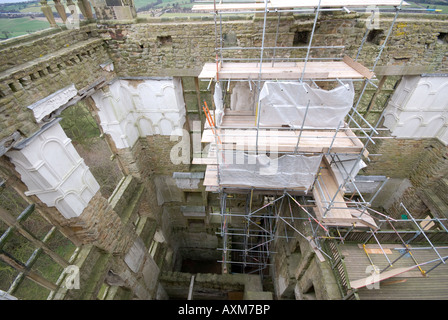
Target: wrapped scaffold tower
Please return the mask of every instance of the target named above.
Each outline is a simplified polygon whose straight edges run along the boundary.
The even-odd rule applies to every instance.
[[[352,82],[348,81],[331,90],[324,90],[306,83],[290,82],[273,82],[269,81],[264,83],[259,96],[258,117],[259,130],[256,134],[256,146],[253,145],[254,139],[253,130],[225,131],[224,136],[221,140],[226,142],[218,154],[219,176],[219,182],[221,186],[230,187],[249,187],[267,189],[288,189],[301,190],[307,192],[312,187],[322,160],[323,153],[300,153],[296,152],[302,130],[309,129],[324,130],[332,134],[336,129],[344,123],[344,119],[352,106],[354,95],[354,90]],[[218,83],[214,94],[218,127],[224,114],[221,91]],[[282,152],[289,143],[291,152]],[[299,137],[289,129],[299,130]],[[310,137],[304,134],[302,143]],[[284,133],[293,133],[288,136]]]

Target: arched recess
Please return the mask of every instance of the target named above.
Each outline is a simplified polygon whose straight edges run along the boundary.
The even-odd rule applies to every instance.
[[[152,135],[155,133],[154,128],[154,126],[151,120],[147,117],[143,115],[142,115],[138,117],[136,121],[137,128],[139,132],[140,137],[144,137],[147,136]]]
[[[163,87],[169,85],[168,80],[149,80],[137,86],[138,90],[144,105],[144,109],[150,111],[160,111],[168,106],[164,106],[163,99],[164,92]]]
[[[433,98],[432,89],[432,84],[426,81],[424,82],[419,82],[412,94],[406,106],[406,111],[415,110],[424,111],[429,109],[429,107]]]
[[[159,130],[159,134],[164,135],[171,135],[173,132],[175,128],[175,127],[172,121],[168,120],[170,119],[162,118],[164,119],[161,119],[157,125],[157,126]]]
[[[69,192],[55,200],[55,206],[58,210],[64,217],[68,219],[76,217],[80,215],[83,211],[87,205],[76,192]]]
[[[410,138],[419,137],[417,133],[423,122],[422,118],[418,116],[414,116],[407,120],[406,121],[406,122],[402,124],[397,126],[393,132],[393,135],[395,135],[399,137],[403,137]]]
[[[42,156],[46,164],[48,164],[48,167],[52,169],[53,173],[61,180],[65,178],[70,172],[76,164],[68,153],[65,147],[60,140],[52,139],[44,142],[42,149]]]
[[[430,104],[428,109],[431,110],[444,111],[448,112],[448,80],[447,78],[447,82],[437,89],[436,95],[435,96],[431,104]]]
[[[124,124],[124,138],[126,141],[128,145],[128,147],[132,147],[135,144],[139,137],[139,132],[136,124],[133,120],[131,116]]]
[[[173,80],[148,80],[143,83],[138,85],[138,90],[142,100],[144,104],[144,109],[147,110],[158,111],[162,112],[168,110],[175,111],[173,110],[179,111],[181,107],[177,97],[176,90]]]
[[[394,113],[393,112],[389,112],[384,115],[384,121],[383,123],[389,130],[393,131],[397,125],[399,120],[398,116]]]
[[[178,102],[174,84],[170,83],[171,84],[166,84],[161,87],[162,94],[162,98],[160,101],[161,105],[168,109],[173,109],[180,110],[180,107]]]
[[[134,99],[134,94],[125,83],[120,81],[119,84],[119,88],[120,106],[127,114],[129,113],[136,112],[136,109]]]
[[[431,119],[425,127],[423,134],[422,132],[423,137],[429,137],[427,138],[435,137],[439,136],[440,131],[442,130],[446,122],[446,119],[442,116],[436,116],[435,118]]]
[[[102,122],[109,123],[116,121],[119,122],[124,119],[127,115],[127,111],[120,107],[120,100],[116,97],[110,92],[104,93],[100,90],[99,92],[100,96],[96,99],[94,94],[92,97],[96,103],[98,108],[100,112],[99,116],[100,115]],[[105,94],[102,97],[101,94]]]

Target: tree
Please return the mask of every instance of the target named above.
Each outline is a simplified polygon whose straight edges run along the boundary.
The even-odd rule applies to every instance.
[[[8,39],[10,34],[11,34],[11,32],[6,30],[2,30],[1,32],[5,35],[5,38],[3,39]]]
[[[84,103],[81,102],[64,110],[61,114],[62,118],[61,125],[69,138],[75,142],[81,144],[89,149],[92,140],[100,135],[100,132],[98,127]]]

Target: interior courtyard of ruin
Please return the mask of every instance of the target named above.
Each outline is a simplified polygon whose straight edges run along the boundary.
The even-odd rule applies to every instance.
[[[51,28],[0,42],[0,300],[343,300],[448,299],[448,15],[409,11],[404,0],[363,1],[353,0],[282,0],[194,2],[192,10],[201,15],[139,18],[132,0],[77,0],[77,16],[66,14],[66,2],[41,0],[41,6]],[[68,25],[56,25],[51,6],[64,18]]]

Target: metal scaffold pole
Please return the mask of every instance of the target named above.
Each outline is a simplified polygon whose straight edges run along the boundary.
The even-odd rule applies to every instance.
[[[264,0],[265,7],[264,14],[263,24],[262,35],[262,42],[260,51],[261,51],[260,55],[259,66],[259,73],[258,77],[257,94],[256,99],[254,99],[254,103],[259,100],[258,99],[261,88],[261,78],[263,62],[264,48],[265,37],[266,29],[266,24],[268,9],[267,10],[268,0]],[[256,119],[257,123],[256,134],[256,138],[255,151],[257,155],[258,153],[258,141],[259,137],[260,115],[260,105],[261,104],[257,103],[257,115]]]
[[[283,195],[270,196],[268,187],[261,188],[242,183],[237,192],[247,193],[245,212],[230,212],[226,206],[226,192],[222,193],[221,203],[221,233],[224,245],[222,262],[229,265],[236,264],[242,265],[244,270],[246,266],[259,266],[256,270],[249,268],[251,272],[260,272],[269,265],[272,243],[276,239],[285,239],[289,242],[292,234],[297,234],[311,242],[315,251],[321,251],[320,239],[345,239],[355,227],[354,223],[344,237],[334,237],[330,232],[333,224],[323,222],[330,210],[335,209],[355,210],[357,220],[366,219],[377,221],[376,214],[387,216],[370,208],[371,203],[386,184],[387,178],[367,202],[353,176],[358,164],[366,154],[369,143],[375,144],[379,131],[378,127],[384,115],[384,110],[375,125],[370,124],[358,110],[368,85],[377,86],[372,82],[373,72],[379,61],[391,34],[403,1],[396,8],[394,18],[370,70],[359,64],[358,60],[370,30],[366,30],[354,60],[339,57],[311,57],[316,50],[345,50],[347,46],[336,46],[315,44],[320,12],[329,11],[356,12],[356,8],[321,7],[322,1],[316,1],[313,7],[298,9],[284,7],[278,8],[269,0],[247,4],[236,11],[243,14],[258,14],[261,46],[250,44],[243,46],[225,46],[223,33],[227,26],[223,22],[222,15],[235,13],[231,6],[213,0],[213,11],[215,19],[216,83],[225,78],[227,88],[220,89],[228,93],[232,89],[230,82],[248,82],[254,97],[255,123],[251,120],[251,130],[256,129],[250,145],[244,146],[243,152],[259,154],[268,151],[269,155],[306,157],[321,155],[321,164],[313,175],[313,184],[306,188],[305,195],[310,191],[320,190],[322,196],[323,212],[316,212],[317,203],[312,210],[308,210],[293,193],[284,189]],[[315,130],[306,123],[316,103],[308,100],[301,123],[281,127],[261,125],[261,117],[266,113],[259,100],[262,87],[265,81],[286,81],[286,79],[272,78],[275,73],[268,68],[277,68],[285,61],[301,67],[298,75],[288,81],[303,85],[308,95],[308,83],[315,85],[320,82],[336,82],[350,91],[352,84],[347,85],[347,81],[361,81],[359,88],[360,92],[355,102],[346,114],[347,123],[340,121],[336,128],[332,127]],[[283,12],[313,14],[313,18],[309,18],[312,27],[308,34],[307,45],[301,46],[282,46],[280,22]],[[229,144],[243,137],[237,132],[228,129],[242,129],[241,124],[237,122],[234,127],[226,125],[213,126],[217,151],[217,177],[218,189],[222,192],[221,165],[219,154],[224,153]],[[367,70],[356,76],[346,76],[342,73],[340,77],[313,75],[314,63],[329,63],[326,61],[341,63],[355,62],[356,66]],[[264,150],[264,141],[260,142],[263,132],[276,129],[275,137],[291,138],[284,133],[291,134],[295,139],[292,148],[286,147],[274,150]],[[331,162],[330,166],[336,165],[342,177],[335,181],[334,187],[328,187],[320,176],[332,171],[334,167],[326,168],[326,162]],[[247,79],[240,75],[233,77],[233,69],[226,72],[225,65],[237,64],[254,66],[238,73],[247,72]],[[296,221],[308,221],[313,237],[307,237],[297,227]],[[344,191],[348,183],[354,186],[353,196],[348,201],[342,193],[342,201],[336,196]],[[319,151],[305,146],[311,138],[319,144],[324,138],[327,144]],[[356,142],[357,150],[341,150],[339,140]],[[339,155],[345,153],[354,155],[353,167],[345,166]],[[245,221],[242,225],[229,227],[230,216]],[[254,190],[264,197],[264,203],[253,203]],[[307,53],[298,58],[296,54],[284,55],[285,50]],[[380,230],[373,228],[370,233],[381,247],[377,234]],[[237,247],[229,247],[234,240],[233,236],[241,236]],[[268,16],[274,12],[276,24],[268,22]],[[291,207],[292,202],[298,206],[300,219]],[[371,12],[370,25],[376,19],[375,12]],[[239,140],[230,153],[235,156]],[[233,252],[232,257],[234,261],[229,261],[229,252]],[[231,193],[232,188],[226,186],[225,190]],[[284,216],[288,205],[290,213]],[[266,39],[268,35],[273,35],[274,39]],[[232,52],[237,52],[238,56],[232,57]]]
[[[310,37],[308,46],[305,60],[304,65],[300,79],[301,84],[302,82],[305,74],[307,62],[308,62],[309,56],[314,35],[320,10],[321,2],[321,0],[319,0],[319,1],[318,5],[316,9],[314,21]]]
[[[371,71],[374,71],[382,55],[384,49],[388,41],[391,34],[396,21],[403,4],[403,0],[401,0],[399,6],[395,8],[395,15],[390,27],[389,28],[386,37],[381,46],[378,54],[375,60],[371,69]],[[368,85],[368,84],[372,84],[372,82],[367,80],[364,83],[362,91],[353,110],[353,112],[351,116],[351,118],[348,124],[350,125],[352,118],[357,110],[358,107],[366,89]],[[356,58],[357,60],[361,50],[364,42],[362,42],[357,54]],[[367,31],[365,36],[366,37],[367,35]]]

